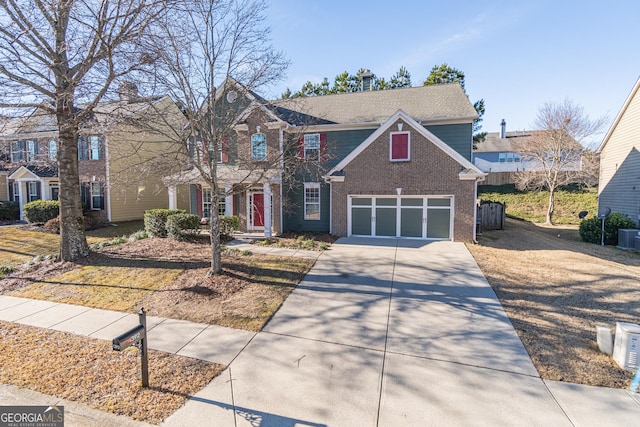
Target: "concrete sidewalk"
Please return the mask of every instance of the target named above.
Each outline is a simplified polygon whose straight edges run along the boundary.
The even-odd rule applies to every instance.
[[[288,426],[511,425],[598,426],[635,425],[640,417],[640,404],[625,390],[592,387],[541,380],[502,307],[465,246],[457,243],[349,238],[341,239],[321,255],[236,242],[232,247],[253,252],[315,257],[319,260],[262,332],[257,334],[232,329],[161,318],[149,318],[149,343],[151,348],[229,365],[227,369],[162,424],[166,426]],[[108,340],[137,323],[136,315],[47,302],[0,296],[0,319],[72,332]],[[69,402],[67,425],[142,425],[134,423]],[[59,400],[9,386],[0,387],[0,404],[14,404],[24,398],[21,404],[52,404]]]

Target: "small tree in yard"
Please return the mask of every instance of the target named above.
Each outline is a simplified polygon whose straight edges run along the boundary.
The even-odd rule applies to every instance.
[[[147,56],[140,49],[140,39],[157,13],[162,11],[159,2],[152,0],[113,0],[91,1],[67,0],[50,1],[36,0],[1,0],[0,5],[0,107],[3,115],[31,114],[34,110],[53,115],[56,120],[58,135],[57,165],[60,183],[60,258],[67,262],[88,255],[89,251],[84,230],[78,171],[78,135],[81,124],[91,119],[94,109],[107,92],[113,82],[145,63]]]
[[[546,219],[546,224],[552,224],[555,207],[555,193],[558,188],[573,183],[578,183],[584,180],[584,172],[581,167],[582,156],[585,150],[580,143],[584,143],[586,139],[600,131],[606,122],[606,116],[596,120],[591,120],[584,112],[583,108],[566,99],[563,103],[547,103],[539,109],[535,123],[537,131],[533,132],[526,145],[520,153],[523,164],[528,164],[531,169],[516,173],[516,186],[521,190],[538,190],[545,189],[549,191],[549,198]]]
[[[218,179],[218,158],[246,107],[245,99],[255,89],[274,82],[281,78],[288,62],[268,44],[269,29],[264,25],[265,0],[195,0],[187,2],[172,2],[164,20],[158,24],[156,41],[152,49],[157,56],[155,81],[183,108],[189,120],[187,126],[175,131],[182,155],[181,166],[191,168],[186,173],[196,176],[211,188],[211,208],[209,220],[212,252],[210,275],[222,272],[221,261],[220,222],[216,208],[222,195]],[[242,182],[247,187],[264,177],[268,169],[281,164],[282,157],[267,159],[246,172],[246,176]]]

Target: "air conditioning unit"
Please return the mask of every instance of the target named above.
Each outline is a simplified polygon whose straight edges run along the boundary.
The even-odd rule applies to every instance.
[[[615,341],[614,345],[613,356],[614,361],[623,369],[631,371],[635,371],[638,367],[638,356],[640,344],[640,325],[621,322],[616,322],[616,328]]]
[[[635,238],[640,235],[640,229],[618,229],[618,247],[622,249],[635,249]]]

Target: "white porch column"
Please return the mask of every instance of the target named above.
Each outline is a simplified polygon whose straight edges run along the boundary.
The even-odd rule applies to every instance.
[[[263,185],[264,199],[264,237],[272,237],[272,194],[271,187],[269,182],[265,182]]]
[[[23,207],[25,203],[25,190],[24,192],[25,183],[22,181],[15,181],[18,183],[18,187],[19,191],[18,190],[19,201],[19,205],[20,221],[24,220]]]
[[[232,216],[233,214],[233,197],[231,193],[231,184],[226,183],[228,184],[225,184],[225,216]]]
[[[170,209],[177,209],[177,195],[176,186],[169,186],[168,188],[169,208]]]

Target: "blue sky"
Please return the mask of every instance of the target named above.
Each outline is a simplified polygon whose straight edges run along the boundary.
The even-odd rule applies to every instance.
[[[276,98],[288,87],[297,91],[306,81],[319,82],[326,76],[331,83],[336,75],[346,70],[353,74],[360,68],[368,68],[378,76],[388,79],[403,65],[410,71],[413,85],[421,84],[433,66],[444,62],[465,72],[467,92],[472,102],[483,97],[486,103],[483,131],[498,131],[501,118],[507,120],[507,130],[531,129],[540,106],[547,102],[558,102],[567,98],[582,106],[591,118],[609,115],[608,126],[614,119],[640,74],[640,34],[637,28],[640,15],[640,4],[637,0],[581,1],[568,0],[504,1],[489,0],[448,2],[427,0],[348,1],[322,0],[272,0],[267,16],[273,46],[289,58],[292,64],[281,83],[262,91],[267,97]]]

